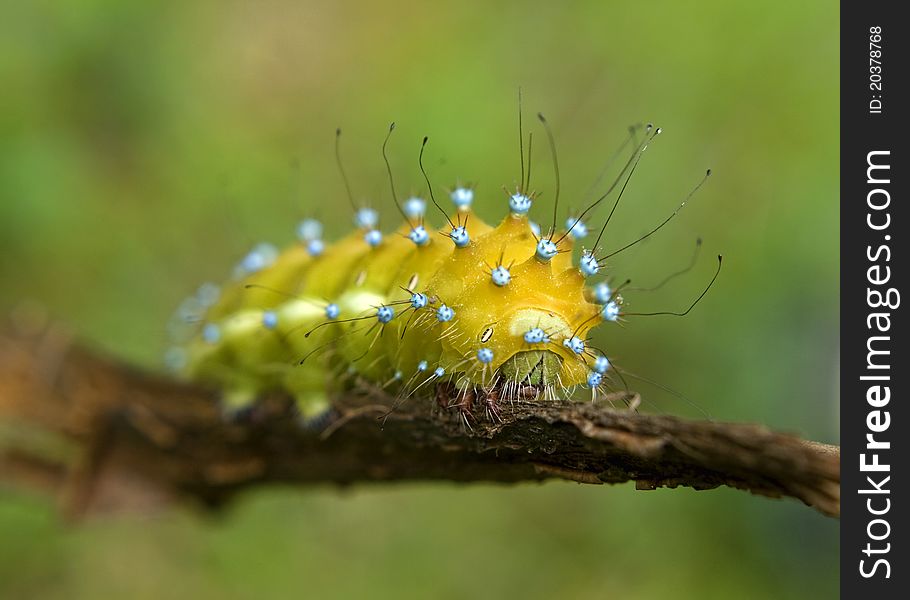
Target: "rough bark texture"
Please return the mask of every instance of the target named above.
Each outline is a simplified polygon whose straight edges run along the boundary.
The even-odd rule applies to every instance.
[[[589,484],[635,482],[638,490],[683,486],[704,489],[725,485],[772,497],[791,496],[831,517],[839,515],[839,448],[770,431],[759,425],[685,420],[584,403],[523,403],[501,406],[500,419],[490,419],[483,407],[475,408],[476,420],[466,427],[460,410],[446,407],[447,398],[411,400],[395,406],[395,400],[374,390],[354,390],[337,399],[337,412],[320,427],[301,428],[281,398],[266,399],[256,412],[229,423],[220,416],[213,393],[138,370],[73,344],[63,335],[46,332],[40,336],[0,335],[0,482],[44,488],[59,495],[68,514],[75,517],[90,511],[145,510],[176,500],[196,499],[206,506],[220,506],[242,489],[269,482],[300,484],[424,480],[517,482],[561,478]]]

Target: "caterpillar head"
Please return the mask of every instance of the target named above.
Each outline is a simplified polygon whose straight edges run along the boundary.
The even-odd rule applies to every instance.
[[[536,237],[524,213],[512,212],[495,228],[481,235],[466,248],[456,248],[429,285],[429,294],[454,311],[454,317],[437,325],[442,346],[441,364],[453,365],[452,370],[463,374],[456,382],[460,387],[493,385],[496,381],[546,388],[557,386],[566,387],[585,383],[589,372],[585,340],[589,330],[601,321],[600,307],[585,299],[584,276],[571,262],[571,236]]]

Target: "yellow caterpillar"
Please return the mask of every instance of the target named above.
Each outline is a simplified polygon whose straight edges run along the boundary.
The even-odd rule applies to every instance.
[[[426,201],[414,197],[399,205],[392,182],[392,192],[404,221],[393,235],[384,235],[377,229],[378,213],[363,207],[355,211],[356,231],[332,244],[323,243],[321,223],[307,219],[298,228],[299,241],[279,253],[269,245],[257,246],[238,266],[233,280],[221,289],[205,285],[182,311],[182,316],[199,322],[192,339],[171,354],[171,362],[191,379],[222,388],[227,407],[239,410],[264,393],[280,390],[292,395],[302,416],[312,418],[325,410],[339,373],[347,372],[382,387],[393,387],[408,395],[450,381],[460,393],[500,391],[499,397],[549,395],[582,385],[597,390],[611,366],[607,357],[589,348],[586,341],[592,327],[621,318],[621,298],[605,283],[588,287],[588,278],[598,273],[604,261],[591,250],[584,251],[578,264],[573,264],[573,244],[587,232],[580,216],[566,221],[567,231],[541,231],[527,218],[534,199],[523,184],[507,197],[509,212],[495,227],[485,223],[472,212],[474,190],[460,185],[449,193],[454,206],[442,229],[432,230],[425,223]],[[620,175],[630,176],[649,141],[661,131],[649,129]],[[431,200],[438,205],[427,177]]]

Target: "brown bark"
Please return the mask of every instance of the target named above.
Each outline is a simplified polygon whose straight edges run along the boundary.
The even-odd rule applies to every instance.
[[[559,478],[590,484],[635,481],[638,490],[683,486],[704,489],[725,485],[772,497],[791,496],[829,516],[839,515],[839,448],[773,432],[760,425],[698,421],[644,414],[590,403],[528,402],[501,405],[500,419],[490,419],[483,406],[475,407],[476,420],[466,427],[460,411],[423,398],[396,404],[394,399],[375,390],[353,390],[338,398],[334,416],[322,428],[302,428],[279,398],[267,399],[247,418],[228,422],[220,415],[214,393],[135,369],[74,344],[59,334],[47,333],[40,336],[0,335],[0,482],[43,488],[59,495],[71,517],[94,511],[149,509],[174,500],[196,499],[207,506],[220,506],[242,489],[270,482],[301,484],[423,480],[520,482]]]

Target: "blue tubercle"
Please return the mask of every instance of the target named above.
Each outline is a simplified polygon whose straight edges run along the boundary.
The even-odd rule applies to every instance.
[[[376,247],[380,245],[382,241],[383,237],[382,233],[377,229],[369,229],[364,235],[364,240],[368,245],[372,247]]]
[[[523,334],[523,338],[526,343],[532,344],[547,343],[549,342],[549,338],[541,327],[533,327]]]
[[[541,260],[547,262],[558,254],[558,249],[556,243],[546,238],[541,238],[538,243],[536,249],[536,256]]]
[[[379,217],[378,213],[375,209],[364,207],[357,210],[354,221],[356,226],[360,228],[367,229],[375,228],[378,224]]]
[[[411,296],[411,307],[415,309],[420,309],[425,307],[430,301],[426,294],[422,294],[419,292],[414,292]]]
[[[571,350],[576,354],[582,354],[585,350],[585,342],[580,338],[576,336],[563,340],[563,345]]]
[[[408,234],[408,238],[419,247],[428,244],[430,240],[430,236],[425,227],[421,225],[416,225]]]
[[[274,311],[268,310],[263,313],[262,318],[262,323],[265,328],[271,330],[275,329],[278,323],[278,315]]]
[[[600,269],[600,266],[596,258],[591,251],[585,251],[580,259],[579,268],[581,272],[586,278],[597,274]]]
[[[493,269],[491,275],[492,282],[499,287],[507,286],[511,280],[511,275],[508,269],[501,265]]]
[[[395,312],[393,308],[389,306],[381,306],[377,309],[376,316],[378,320],[381,324],[387,324],[394,318]]]
[[[510,196],[509,201],[509,206],[512,213],[518,215],[522,215],[527,214],[531,207],[532,201],[530,197],[520,193],[515,193]]]
[[[322,255],[325,249],[325,243],[320,239],[312,239],[307,242],[306,247],[307,253],[314,257],[317,257]]]
[[[441,367],[437,367],[434,371],[434,375],[437,379],[441,377],[445,374],[445,370]]]
[[[463,187],[457,187],[450,194],[451,199],[457,208],[461,209],[470,207],[473,202],[474,196],[474,192],[472,189]]]
[[[463,226],[458,226],[451,229],[449,236],[451,239],[457,248],[465,248],[470,242],[470,237],[465,227]]]
[[[484,364],[488,364],[492,362],[494,357],[494,354],[492,350],[488,348],[480,348],[477,353],[477,358],[480,362]]]
[[[334,303],[331,303],[326,306],[325,310],[325,314],[328,319],[332,320],[337,319],[340,314],[340,309],[338,305]]]
[[[418,197],[411,197],[406,200],[403,206],[403,210],[406,216],[411,219],[418,219],[426,214],[426,201]]]
[[[582,239],[588,235],[588,228],[583,222],[574,217],[570,217],[566,222],[567,235],[574,240]]]
[[[166,368],[173,372],[180,371],[184,369],[187,363],[187,353],[185,349],[181,347],[171,347],[165,352],[164,360]]]
[[[612,290],[608,284],[604,282],[600,282],[593,289],[594,298],[596,303],[604,305],[610,302],[612,298]]]
[[[316,239],[321,239],[323,236],[323,227],[322,223],[314,219],[305,219],[298,224],[297,231],[297,236],[301,241],[306,242]]]
[[[422,309],[428,305],[428,297],[422,293],[416,292],[411,294],[410,301],[411,306],[415,309]]]
[[[417,368],[417,370],[421,372],[426,371],[427,367],[428,369],[428,364],[426,360],[422,360],[418,363]]]
[[[439,306],[436,312],[436,317],[438,321],[442,322],[446,322],[451,321],[454,317],[455,313],[453,309],[444,304]]]
[[[600,355],[595,359],[593,367],[594,371],[600,374],[603,374],[607,372],[611,366],[610,362],[607,357]]]
[[[204,307],[197,296],[191,296],[184,299],[177,308],[176,313],[179,319],[186,323],[194,323],[201,319],[204,311]]]
[[[587,383],[588,387],[592,388],[596,388],[602,383],[603,379],[603,374],[596,372],[592,372],[588,374]]]
[[[267,243],[260,243],[255,246],[241,261],[235,271],[235,275],[242,277],[249,274],[255,273],[273,264],[279,253],[278,249],[274,245]]]
[[[603,319],[609,321],[617,321],[620,313],[620,308],[616,301],[609,301],[604,307],[601,312]]]
[[[202,307],[211,307],[218,301],[221,291],[219,286],[213,283],[207,282],[199,286],[196,294],[196,298]]]
[[[210,344],[214,344],[218,343],[221,337],[221,332],[219,326],[213,323],[207,323],[202,330],[202,337],[204,341]]]

